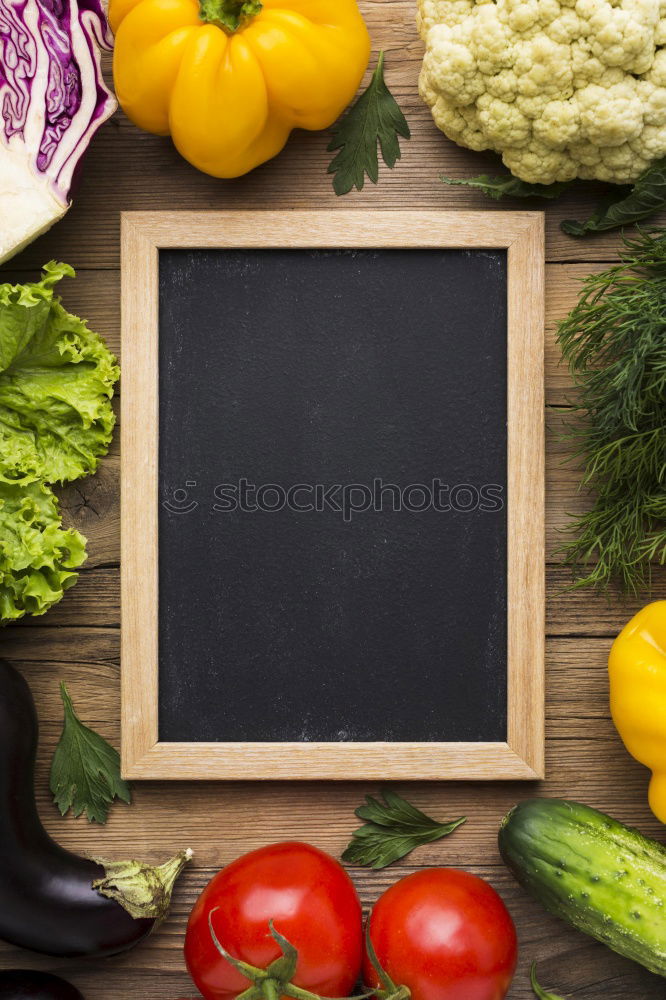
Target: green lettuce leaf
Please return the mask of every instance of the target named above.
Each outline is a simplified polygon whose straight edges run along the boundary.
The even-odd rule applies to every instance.
[[[68,265],[51,262],[46,265],[41,282],[23,285],[0,284],[0,480],[9,483],[42,480],[51,483],[68,482],[95,472],[99,458],[108,450],[115,421],[110,401],[119,372],[115,359],[99,336],[91,331],[85,322],[67,312],[54,292],[54,286],[65,276],[74,276],[74,271]]]
[[[78,578],[75,569],[85,561],[85,539],[77,531],[62,529],[56,498],[48,486],[40,482],[11,484],[0,481],[0,621],[16,620],[26,614],[41,615],[61,599],[65,590],[72,586]]]

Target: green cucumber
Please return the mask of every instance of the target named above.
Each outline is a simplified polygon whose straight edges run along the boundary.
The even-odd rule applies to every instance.
[[[504,818],[499,833],[499,847],[503,860],[519,881],[547,910],[621,954],[661,976],[666,976],[666,848],[596,810],[574,802],[550,799],[536,799],[521,803]]]

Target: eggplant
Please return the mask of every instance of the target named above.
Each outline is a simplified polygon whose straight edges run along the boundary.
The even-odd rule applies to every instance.
[[[30,688],[21,674],[8,663],[0,659],[0,938],[17,946],[57,957],[110,956],[130,949],[144,939],[167,914],[173,885],[192,852],[184,852],[157,868],[133,861],[108,863],[80,857],[62,848],[47,834],[39,818],[34,795],[34,774],[38,735],[37,715]]]
[[[45,972],[33,970],[6,970],[0,972],[0,1000],[84,1000],[82,994],[71,984],[58,976]]]

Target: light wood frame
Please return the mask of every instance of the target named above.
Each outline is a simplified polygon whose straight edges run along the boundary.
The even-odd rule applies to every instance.
[[[122,762],[126,779],[435,779],[532,780],[544,777],[544,373],[544,232],[542,212],[334,211],[135,212],[122,215],[122,458],[121,462],[122,530]],[[508,252],[508,501],[508,738],[506,742],[414,743],[160,743],[158,735],[158,255],[161,248],[506,248]]]

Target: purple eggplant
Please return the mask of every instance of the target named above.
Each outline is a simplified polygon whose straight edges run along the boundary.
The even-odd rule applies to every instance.
[[[191,852],[184,852],[157,868],[132,861],[107,863],[76,856],[56,844],[41,824],[34,797],[34,770],[39,728],[33,699],[27,681],[8,662],[0,660],[0,938],[15,945],[57,957],[108,956],[130,949],[147,936],[168,912],[172,888]]]
[[[61,978],[50,973],[33,970],[5,970],[0,972],[0,1000],[84,1000],[83,996],[73,985]]]

